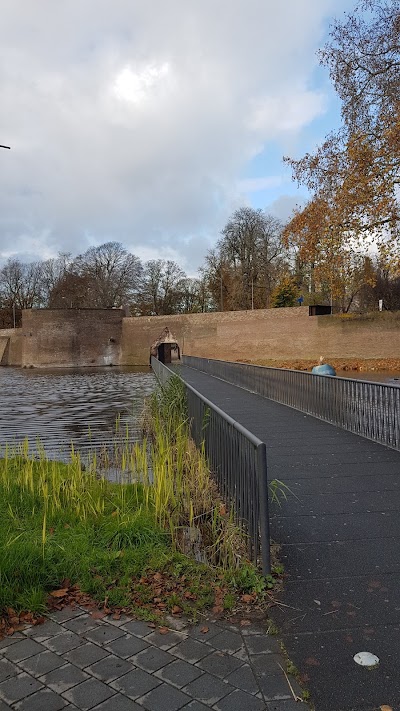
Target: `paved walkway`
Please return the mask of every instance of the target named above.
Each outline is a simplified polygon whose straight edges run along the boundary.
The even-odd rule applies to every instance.
[[[385,704],[400,710],[400,453],[340,429],[297,411],[185,366],[180,366],[180,373],[189,383],[266,443],[269,477],[282,479],[295,494],[272,513],[272,537],[281,545],[280,558],[285,568],[286,580],[281,600],[287,607],[276,608],[274,614],[290,657],[299,669],[318,711],[375,711]],[[352,657],[359,651],[370,651],[380,658],[380,666],[371,672],[356,665]]]
[[[0,641],[0,711],[16,710],[21,711],[127,711],[205,711],[211,708],[217,711],[298,711],[300,705],[295,702],[281,667],[284,663],[278,640],[253,625],[239,627],[223,622],[209,622],[163,633],[144,622],[122,617],[119,621],[108,618],[96,620],[82,608],[67,608],[52,614],[44,624],[30,627]],[[290,679],[294,691],[300,693],[298,685]]]

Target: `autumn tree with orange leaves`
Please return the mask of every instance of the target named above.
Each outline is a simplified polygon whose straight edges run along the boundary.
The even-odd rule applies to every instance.
[[[331,78],[342,103],[342,126],[338,132],[330,134],[315,153],[306,155],[300,160],[284,159],[291,165],[294,179],[300,184],[306,185],[314,196],[303,210],[297,210],[285,230],[286,242],[300,250],[302,258],[317,270],[313,277],[326,278],[332,282],[334,291],[339,292],[346,288],[346,271],[353,277],[356,270],[361,274],[371,243],[374,242],[380,253],[380,258],[393,272],[400,271],[400,216],[399,193],[400,169],[400,10],[398,0],[363,0],[344,20],[335,22],[331,28],[330,40],[320,54],[321,63],[329,69]],[[361,281],[372,277],[364,275]],[[343,269],[347,259],[347,269]]]

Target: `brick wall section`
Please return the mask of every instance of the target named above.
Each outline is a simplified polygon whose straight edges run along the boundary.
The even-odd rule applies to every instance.
[[[21,366],[22,362],[22,332],[20,328],[15,329],[12,328],[8,329],[0,329],[0,340],[7,341],[3,354],[0,365],[5,366]]]
[[[118,365],[120,361],[121,338],[123,311],[118,309],[76,309],[66,310],[52,309],[40,310],[32,309],[23,312],[22,323],[22,336],[23,344],[22,367],[68,367],[91,366]]]
[[[328,360],[332,358],[400,358],[400,320],[387,318],[382,314],[371,320],[353,319],[346,320],[328,316],[312,317],[308,316],[308,306],[278,309],[157,317],[127,318],[123,320],[121,363],[135,365],[148,363],[150,344],[160,333],[165,326],[169,327],[185,354],[229,360],[288,359],[318,359],[321,354]]]
[[[154,317],[123,318],[123,310],[82,309],[78,310],[31,310],[23,312],[23,324],[21,329],[0,329],[1,338],[10,338],[7,354],[2,364],[42,367],[60,367],[118,365],[148,365],[150,344],[158,337],[165,326],[169,327],[185,354],[230,360],[287,359],[304,359],[317,360],[321,354],[327,358],[400,358],[400,314],[380,314],[371,320],[359,319],[346,320],[328,316],[309,317],[307,307],[294,308]]]
[[[125,364],[142,364],[148,362],[150,345],[159,335],[164,327],[168,326],[185,354],[232,360],[243,358],[261,358],[292,357],[294,351],[301,352],[307,350],[309,343],[309,329],[316,330],[308,316],[308,307],[277,309],[169,316],[126,318],[123,322],[121,362]]]

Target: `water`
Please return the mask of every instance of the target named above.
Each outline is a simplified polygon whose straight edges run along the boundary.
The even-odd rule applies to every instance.
[[[131,440],[140,439],[138,420],[142,411],[144,399],[155,387],[155,377],[148,368],[94,368],[45,370],[8,368],[2,367],[0,371],[0,446],[17,444],[28,438],[31,450],[36,449],[36,440],[40,440],[50,458],[67,459],[72,445],[84,455],[90,450],[111,446],[114,440],[116,418],[120,415],[120,438],[124,439],[127,424]]]

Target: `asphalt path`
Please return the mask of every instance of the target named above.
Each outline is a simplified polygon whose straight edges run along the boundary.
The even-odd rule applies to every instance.
[[[288,499],[270,511],[272,537],[280,546],[279,557],[285,569],[284,591],[279,598],[281,604],[272,611],[290,658],[296,665],[318,711],[378,711],[384,704],[396,711],[400,710],[400,453],[206,374],[182,365],[177,367],[182,378],[267,444],[268,479],[280,479],[291,489]],[[371,652],[379,658],[379,665],[371,670],[356,664],[352,657],[361,650]]]

